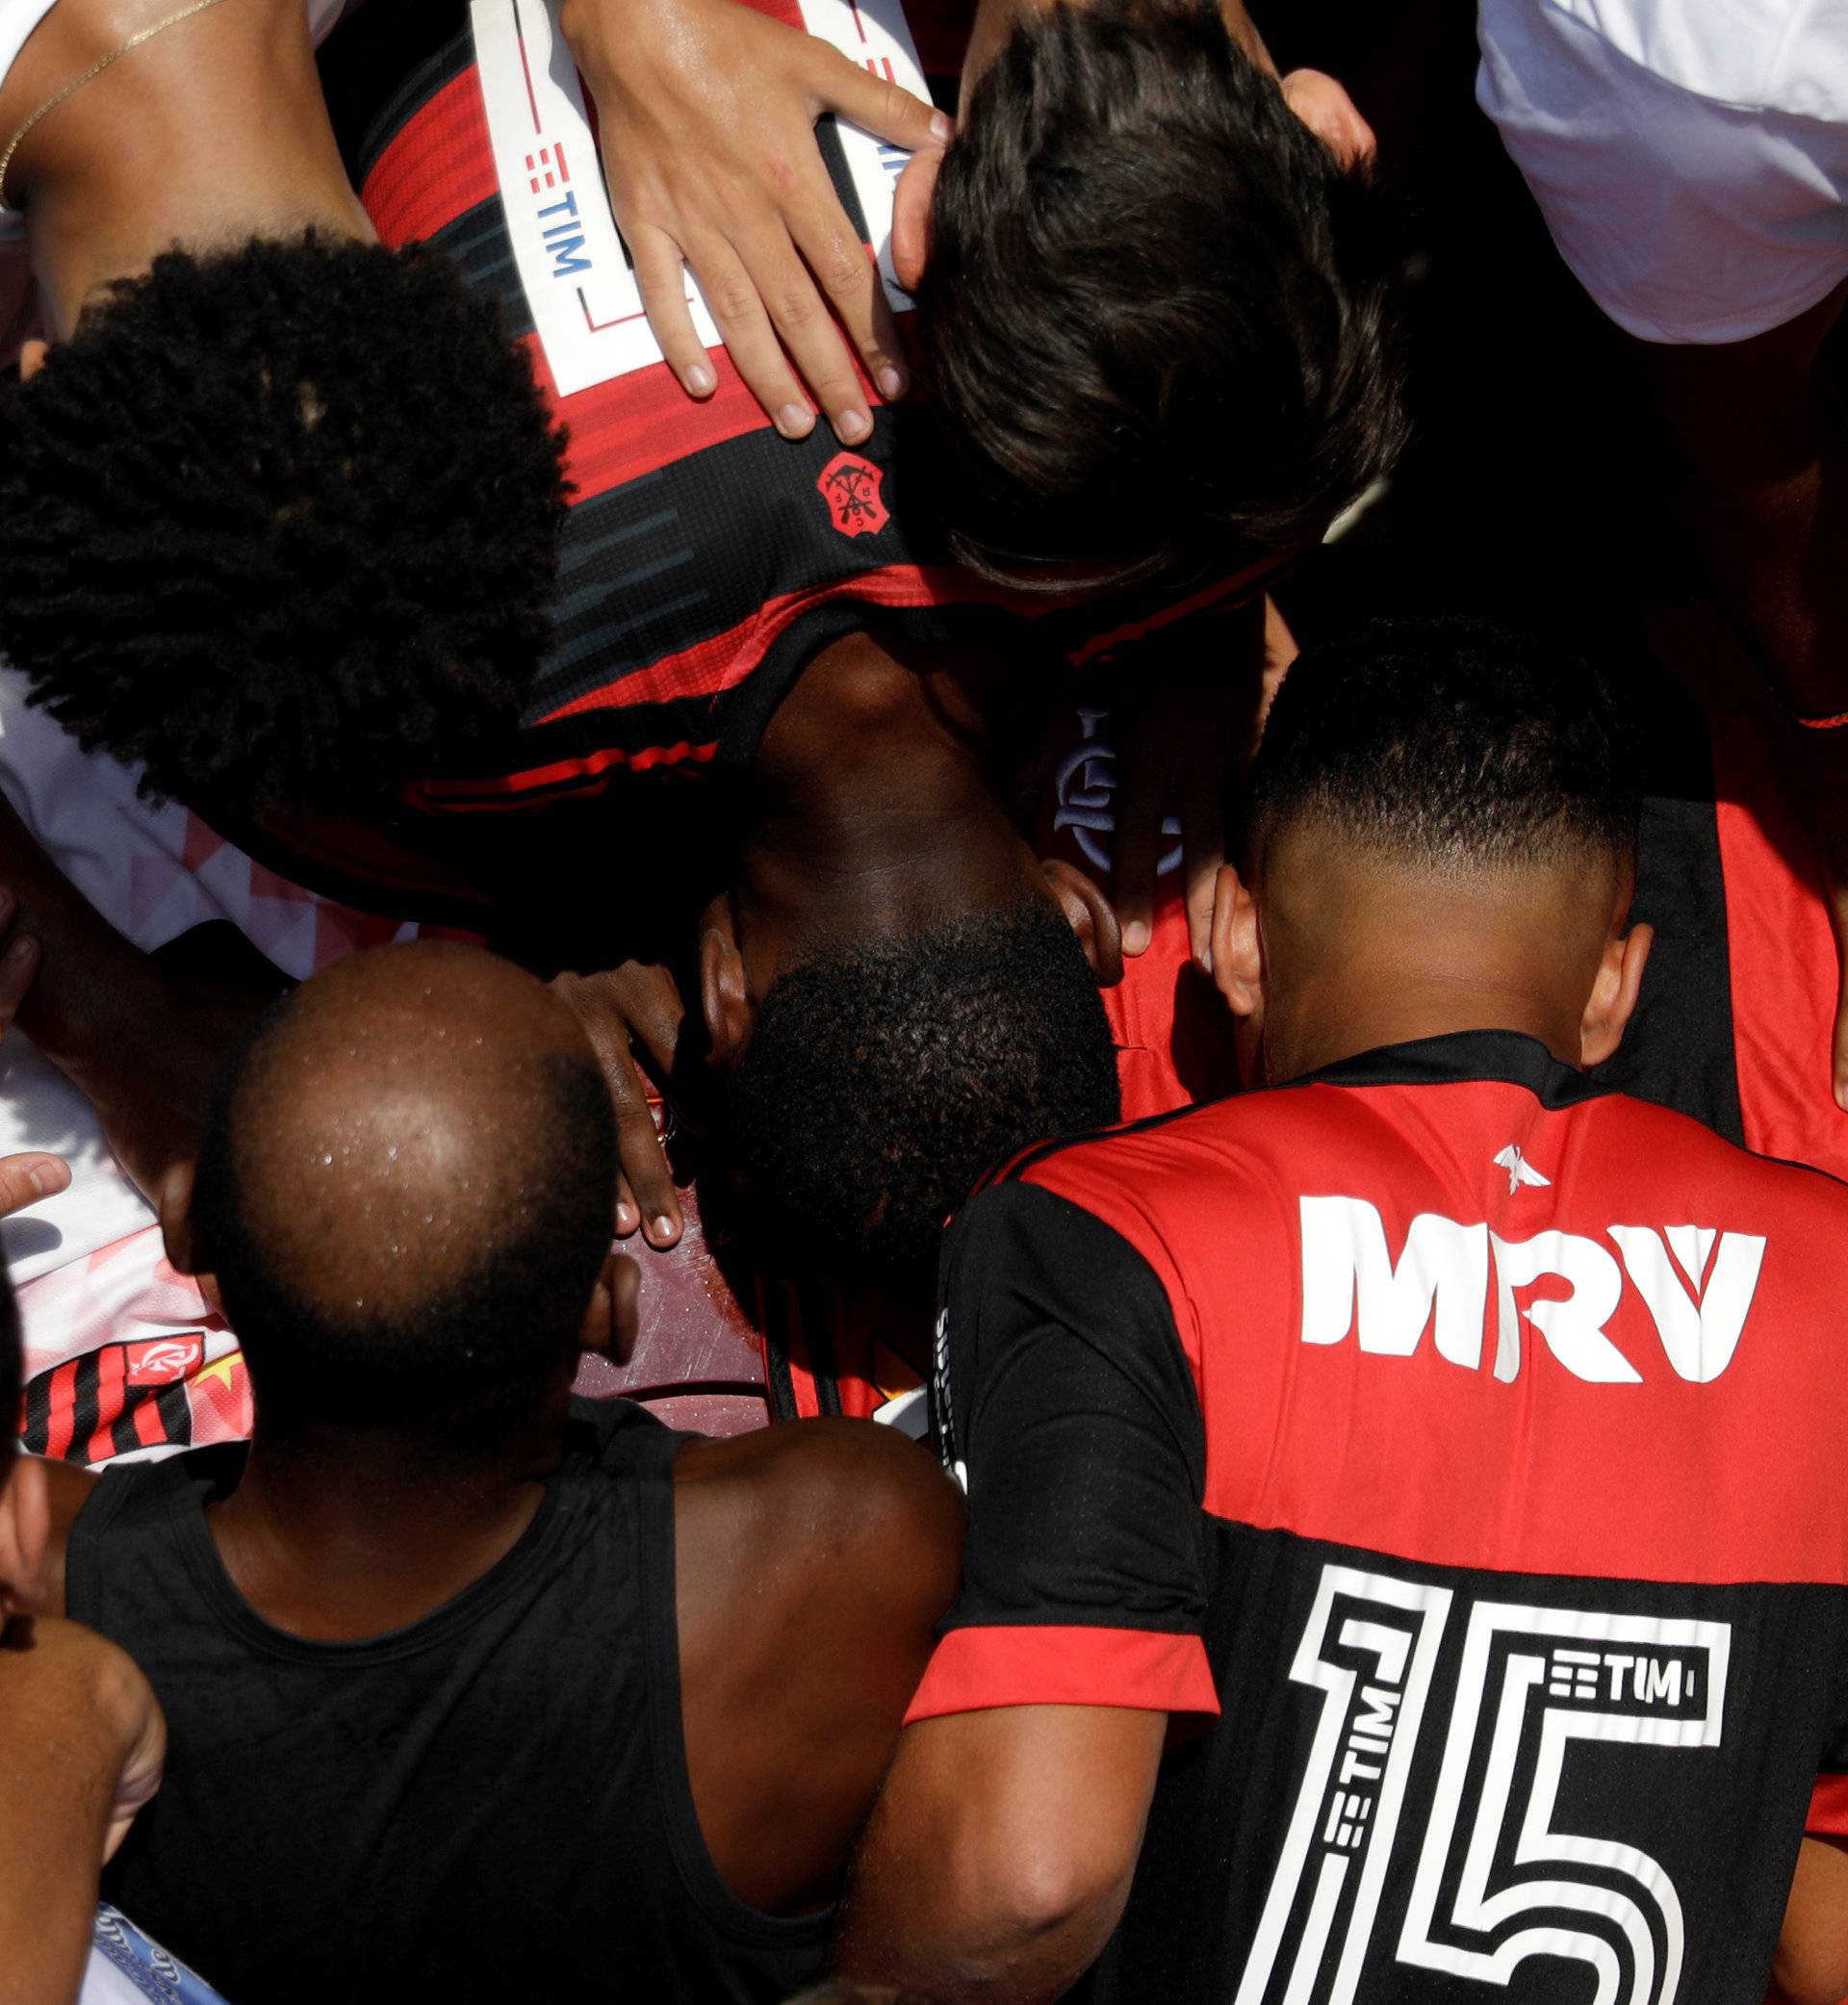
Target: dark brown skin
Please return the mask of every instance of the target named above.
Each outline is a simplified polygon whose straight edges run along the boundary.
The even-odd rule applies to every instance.
[[[1775,2005],[1835,2005],[1848,1992],[1848,1839],[1806,1837],[1801,1845],[1791,1892],[1774,1962],[1771,1998]]]
[[[160,1781],[165,1749],[165,1722],[143,1677],[122,1651],[78,1624],[36,1614],[13,1617],[0,1632],[0,1714],[7,1726],[0,1747],[0,1932],[11,1947],[0,1972],[0,2005],[62,2005],[76,1997],[90,1941],[100,1869]]]
[[[1388,864],[1303,827],[1288,827],[1258,859],[1248,889],[1229,867],[1220,874],[1212,930],[1213,975],[1240,1027],[1245,1061],[1277,1083],[1384,1043],[1481,1027],[1526,1032],[1572,1066],[1592,1066],[1614,1050],[1635,1002],[1651,938],[1646,927],[1625,930],[1632,885],[1628,872],[1593,857],[1567,867],[1434,875]],[[907,1730],[859,1856],[834,1956],[837,1969],[858,1979],[912,1987],[946,2005],[1037,2005],[1059,1996],[1097,1955],[1120,1916],[1135,1871],[1168,1723],[1167,1714],[1088,1707],[1017,1707],[933,1718]]]
[[[1014,825],[996,789],[1008,736],[1040,717],[1045,690],[1031,662],[987,657],[971,650],[894,652],[860,632],[832,643],[802,673],[768,723],[748,784],[741,853],[731,888],[711,902],[700,922],[701,1005],[713,1064],[733,1067],[748,1041],[759,1003],[783,964],[805,950],[1031,893],[1059,905],[1104,987],[1121,979],[1121,936],[1110,902],[1083,873],[1061,861],[1040,862]],[[618,1230],[664,1247],[678,1239],[683,1219],[629,1053],[638,1044],[667,1069],[685,1012],[670,973],[631,964],[606,973],[562,977],[556,987],[583,1021],[613,1091],[622,1136],[625,1189],[619,1197]]]
[[[676,1543],[684,1722],[695,1806],[721,1876],[745,1900],[773,1912],[799,1912],[831,1898],[895,1742],[899,1722],[956,1584],[961,1540],[961,1497],[921,1449],[870,1424],[839,1421],[684,1448],[677,1464]],[[261,1132],[244,1163],[247,1215],[308,1300],[321,1288],[389,1308],[416,1302],[510,1206],[544,1201],[544,1155],[528,1146],[530,1106],[515,1061],[546,1054],[594,1062],[574,1015],[535,979],[476,949],[424,943],[352,957],[314,979],[266,1062],[252,1105]],[[243,1481],[207,1516],[230,1579],[262,1618],[296,1635],[330,1641],[374,1635],[418,1622],[493,1567],[528,1526],[558,1457],[576,1354],[566,1350],[550,1393],[505,1451],[466,1463],[415,1434],[324,1425],[266,1426],[258,1366],[256,1432]],[[603,1344],[633,1319],[636,1268],[626,1260],[607,1266],[586,1305],[584,1340]],[[54,1546],[61,1552],[90,1478],[52,1468]],[[177,1264],[204,1265],[183,1208],[166,1221]]]

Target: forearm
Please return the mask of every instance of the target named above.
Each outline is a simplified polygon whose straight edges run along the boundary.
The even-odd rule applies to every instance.
[[[1848,503],[1841,492],[1848,476],[1848,447],[1837,434],[1810,462],[1783,479],[1765,482],[1729,482],[1692,473],[1688,486],[1690,529],[1723,605],[1771,678],[1781,698],[1802,716],[1833,716],[1848,709]]]
[[[1819,364],[1820,344],[1839,306],[1839,296],[1773,334],[1730,349],[1668,348],[1638,344],[1671,439],[1683,518],[1715,595],[1789,706],[1806,715],[1832,715],[1848,708],[1848,413],[1830,374]]]
[[[947,2005],[1034,2005],[1061,1996],[1094,1960],[1121,1916],[1135,1870],[1167,1722],[1165,1713],[1047,1705],[933,1719],[909,1727],[857,1857],[833,1962],[842,1975],[915,1991]]]
[[[1112,1898],[1076,1912],[1051,1913],[996,1900],[993,1884],[961,1900],[945,1889],[938,1866],[918,1862],[918,1871],[887,1897],[871,1887],[849,1900],[831,1962],[833,1969],[843,1978],[933,1998],[939,2005],[1041,2005],[1062,1996],[1096,1958],[1120,1916],[1128,1889],[1127,1879]]]
[[[110,925],[42,850],[5,797],[0,795],[0,881],[18,902],[14,931],[36,938],[43,950],[39,970],[17,1014],[18,1026],[81,1085],[88,1087],[86,1073],[107,1072],[117,1046],[116,1026],[134,997],[150,993],[156,975],[149,959]]]
[[[0,2005],[63,2005],[76,1996],[86,1961],[116,1769],[84,1707],[71,1705],[68,1693],[47,1687],[31,1654],[0,1649]]]

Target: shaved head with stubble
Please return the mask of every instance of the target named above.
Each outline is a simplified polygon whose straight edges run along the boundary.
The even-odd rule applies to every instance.
[[[352,956],[314,977],[266,1015],[229,1063],[216,1092],[191,1208],[190,1266],[212,1272],[251,1371],[260,1433],[321,1423],[397,1429],[433,1446],[494,1449],[568,1382],[581,1329],[608,1251],[617,1172],[609,1095],[578,1020],[533,977],[476,948],[424,941]]]

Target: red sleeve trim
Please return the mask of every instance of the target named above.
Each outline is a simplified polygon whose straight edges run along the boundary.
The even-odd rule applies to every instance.
[[[1848,1774],[1821,1774],[1817,1778],[1812,1793],[1805,1829],[1808,1833],[1848,1838]]]
[[[1216,1717],[1221,1709],[1203,1643],[1198,1636],[1077,1626],[986,1626],[952,1631],[939,1641],[908,1711],[906,1724],[937,1716],[1017,1706],[1049,1704],[1104,1707]]]

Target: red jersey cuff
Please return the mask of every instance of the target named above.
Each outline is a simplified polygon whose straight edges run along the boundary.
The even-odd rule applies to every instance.
[[[1808,1833],[1848,1838],[1848,1774],[1820,1774],[1816,1780],[1805,1827]]]
[[[942,1715],[1026,1705],[1059,1704],[1217,1716],[1221,1709],[1203,1643],[1198,1636],[1109,1628],[1065,1626],[989,1626],[953,1630],[938,1642],[907,1714],[906,1724]]]

